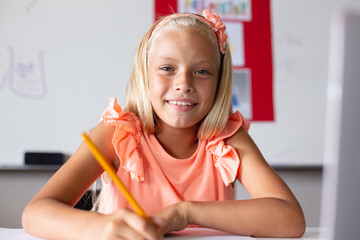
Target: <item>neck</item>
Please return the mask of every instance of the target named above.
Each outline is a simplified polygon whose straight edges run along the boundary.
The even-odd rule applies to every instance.
[[[176,158],[185,159],[191,157],[196,150],[198,145],[197,134],[198,126],[194,126],[187,128],[174,128],[169,126],[164,123],[162,123],[157,126],[155,134],[154,134],[159,142],[168,154]]]

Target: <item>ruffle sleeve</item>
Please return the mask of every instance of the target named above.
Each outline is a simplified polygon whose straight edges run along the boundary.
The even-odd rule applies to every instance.
[[[229,138],[237,132],[240,127],[243,127],[248,132],[250,125],[241,114],[238,110],[237,112],[230,115],[228,122],[225,127],[220,134],[216,136],[209,140],[206,146],[206,150],[210,152],[212,155],[214,165],[220,173],[223,181],[226,186],[235,181],[240,165],[240,158],[236,150],[231,146],[225,144],[224,139]]]
[[[144,181],[144,176],[143,161],[139,153],[138,146],[140,141],[141,131],[141,125],[137,117],[132,113],[127,112],[123,112],[120,106],[117,102],[117,99],[113,97],[110,100],[109,104],[107,108],[102,115],[101,120],[108,126],[115,126],[116,128],[112,139],[112,143],[115,149],[116,153],[120,160],[120,166],[129,172],[133,181]]]

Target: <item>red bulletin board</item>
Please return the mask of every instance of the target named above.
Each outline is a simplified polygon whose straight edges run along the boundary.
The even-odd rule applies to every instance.
[[[227,0],[155,0],[155,20],[174,12],[178,12],[178,9],[184,5],[178,6],[178,4],[189,4],[189,6],[199,8],[210,8],[219,14],[224,24],[238,22],[242,25],[243,62],[239,65],[234,64],[234,73],[237,73],[238,71],[247,73],[249,80],[249,113],[248,118],[243,114],[248,120],[255,121],[274,121],[273,92],[273,74],[271,33],[270,4],[270,0],[255,1],[253,0],[235,0],[231,1]],[[243,7],[248,3],[250,19],[237,19],[228,14],[230,9],[238,6]]]

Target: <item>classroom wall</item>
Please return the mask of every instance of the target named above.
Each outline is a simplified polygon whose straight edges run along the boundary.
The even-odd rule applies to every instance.
[[[26,205],[35,195],[54,173],[54,171],[18,171],[0,170],[0,227],[13,228],[21,228],[21,215],[23,210]]]
[[[291,189],[301,205],[304,213],[307,227],[320,227],[320,213],[322,186],[322,168],[280,168],[275,170]],[[246,191],[241,185],[240,183],[237,183],[236,190],[236,199],[245,199],[250,198],[249,194]]]
[[[26,205],[47,181],[56,170],[42,170],[26,171],[20,170],[6,171],[0,169],[0,227],[15,228],[21,228],[21,216],[23,209]],[[278,174],[285,180],[296,196],[303,208],[308,228],[309,227],[315,227],[319,226],[319,220],[321,196],[321,188],[322,172],[320,168],[315,169],[277,169]],[[237,183],[235,193],[236,199],[246,199],[250,197],[239,183]]]

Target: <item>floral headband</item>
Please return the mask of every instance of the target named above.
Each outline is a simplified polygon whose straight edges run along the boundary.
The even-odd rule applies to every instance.
[[[166,17],[156,25],[152,32],[153,33],[157,31],[161,27],[172,19],[181,16],[189,16],[194,17],[209,25],[213,30],[217,36],[219,45],[219,48],[222,54],[225,54],[227,38],[227,34],[225,33],[226,27],[221,21],[219,17],[216,13],[212,14],[210,9],[205,9],[204,11],[203,9],[203,14],[204,18],[198,15],[194,14],[189,14],[185,13],[181,14],[174,14],[167,17]]]

